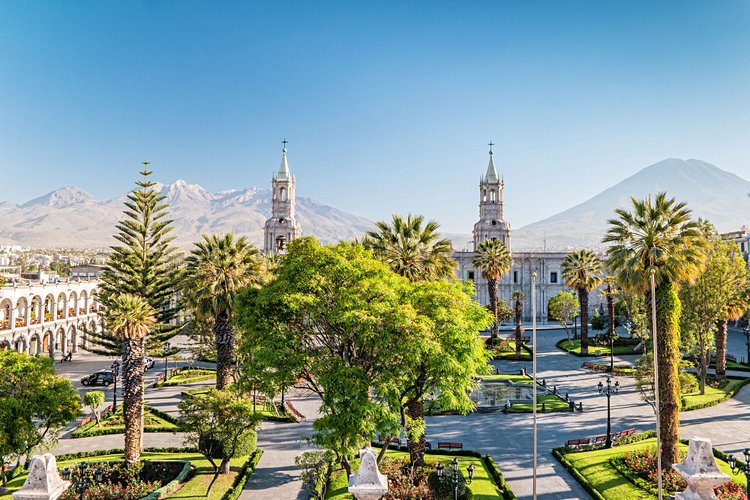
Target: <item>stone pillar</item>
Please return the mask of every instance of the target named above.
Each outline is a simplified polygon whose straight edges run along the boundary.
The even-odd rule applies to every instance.
[[[55,500],[72,484],[68,481],[63,481],[60,477],[57,468],[55,456],[49,453],[42,455],[36,455],[32,457],[28,476],[22,488],[17,491],[12,493],[13,500]]]
[[[387,477],[379,472],[377,465],[377,458],[375,452],[369,447],[360,450],[360,466],[358,472],[349,476],[349,484],[348,491],[354,496],[356,500],[378,500],[388,492],[388,486]]]
[[[729,476],[720,471],[714,460],[711,440],[706,438],[692,437],[689,444],[688,453],[684,461],[671,466],[688,482],[688,488],[683,492],[675,494],[675,500],[708,500],[717,498],[713,491],[714,488],[731,480]]]

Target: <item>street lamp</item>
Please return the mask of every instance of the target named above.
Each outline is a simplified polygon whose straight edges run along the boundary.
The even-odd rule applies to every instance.
[[[610,400],[612,393],[616,394],[619,390],[619,382],[615,380],[614,386],[611,385],[611,380],[608,376],[607,381],[607,385],[605,389],[601,381],[597,384],[599,394],[605,394],[607,398],[607,432],[605,444],[605,448],[611,448],[612,444],[611,419],[611,409]]]
[[[746,493],[750,493],[750,449],[746,447],[743,451],[745,462],[744,464],[740,463],[734,456],[729,456],[727,461],[731,468],[733,474],[737,475],[741,472],[745,474],[746,480]]]
[[[453,472],[452,477],[452,481],[454,489],[454,500],[458,500],[458,480],[459,462],[457,458],[458,457],[454,457],[452,464]]]
[[[614,341],[615,335],[611,332],[609,336],[610,344],[610,365],[609,372],[613,374],[613,359],[614,345]]]
[[[165,365],[164,366],[164,377],[165,383],[167,379],[168,367],[168,356],[171,348],[171,344],[167,341],[168,342],[165,342],[163,346],[164,354]]]
[[[78,476],[73,487],[80,493],[80,500],[84,500],[86,488],[89,484],[85,476],[88,465],[86,462],[81,462],[78,466],[79,471]],[[104,472],[101,466],[98,466],[94,473],[94,482],[99,483],[103,481]],[[62,471],[63,480],[70,480],[72,471],[69,467],[65,467]]]
[[[743,331],[746,337],[747,354],[747,358],[746,363],[750,365],[750,325],[748,325],[743,328]]]
[[[468,478],[468,482],[471,483],[473,479],[475,469],[472,463],[467,468]]]
[[[117,383],[119,372],[120,364],[116,359],[111,366],[111,370],[113,374],[113,414],[117,409]]]

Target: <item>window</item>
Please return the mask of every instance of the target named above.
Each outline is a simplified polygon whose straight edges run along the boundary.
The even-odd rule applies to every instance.
[[[513,271],[513,283],[518,283],[518,271]]]
[[[474,271],[468,271],[467,276],[467,280],[472,280],[472,282],[475,278],[475,274]]]
[[[558,283],[558,273],[556,272],[551,272],[550,275],[550,283]]]

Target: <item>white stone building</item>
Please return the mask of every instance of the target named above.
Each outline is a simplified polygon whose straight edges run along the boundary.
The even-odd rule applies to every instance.
[[[287,244],[301,235],[300,225],[295,217],[296,191],[296,180],[289,170],[286,153],[286,140],[284,140],[280,168],[272,180],[272,215],[266,222],[264,228],[264,253],[269,254],[277,254],[284,253]]]
[[[537,319],[542,325],[549,320],[548,307],[549,299],[561,291],[573,291],[563,282],[561,266],[567,252],[527,251],[513,251],[511,244],[511,228],[509,223],[504,217],[504,183],[495,166],[492,150],[490,148],[488,165],[485,175],[480,177],[479,190],[479,219],[473,228],[473,251],[455,251],[453,256],[457,263],[457,274],[461,280],[472,280],[476,283],[477,300],[484,305],[490,303],[487,282],[473,265],[474,255],[481,242],[490,239],[499,239],[507,246],[512,256],[511,270],[503,276],[498,284],[498,298],[511,304],[511,294],[518,289],[525,295],[523,321],[531,321],[531,272],[537,272],[536,292]],[[591,291],[588,305],[592,311],[603,302],[596,291]]]

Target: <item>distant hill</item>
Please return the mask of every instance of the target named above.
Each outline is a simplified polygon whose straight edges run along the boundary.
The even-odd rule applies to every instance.
[[[626,208],[631,206],[630,196],[640,198],[663,191],[680,201],[685,201],[696,217],[702,217],[709,220],[722,232],[737,230],[747,223],[750,212],[750,182],[704,161],[692,159],[684,160],[671,158],[651,165],[582,203],[548,218],[528,225],[514,231],[512,235],[513,250],[532,249],[541,249],[546,241],[546,249],[565,249],[583,246],[590,247],[603,247],[601,240],[608,227],[607,220],[613,218],[615,208]]]
[[[69,186],[54,191],[20,205],[10,202],[0,202],[0,243],[45,247],[104,247],[114,244],[115,223],[122,217],[124,195],[109,201],[101,201],[79,188]],[[170,206],[170,217],[174,220],[176,243],[183,247],[188,247],[200,238],[200,233],[219,233],[234,232],[248,237],[250,241],[259,246],[263,240],[263,226],[271,211],[271,191],[254,187],[211,193],[198,185],[179,180],[159,187]],[[313,235],[326,244],[353,238],[372,228],[372,222],[307,198],[297,198],[297,215],[305,235]]]

